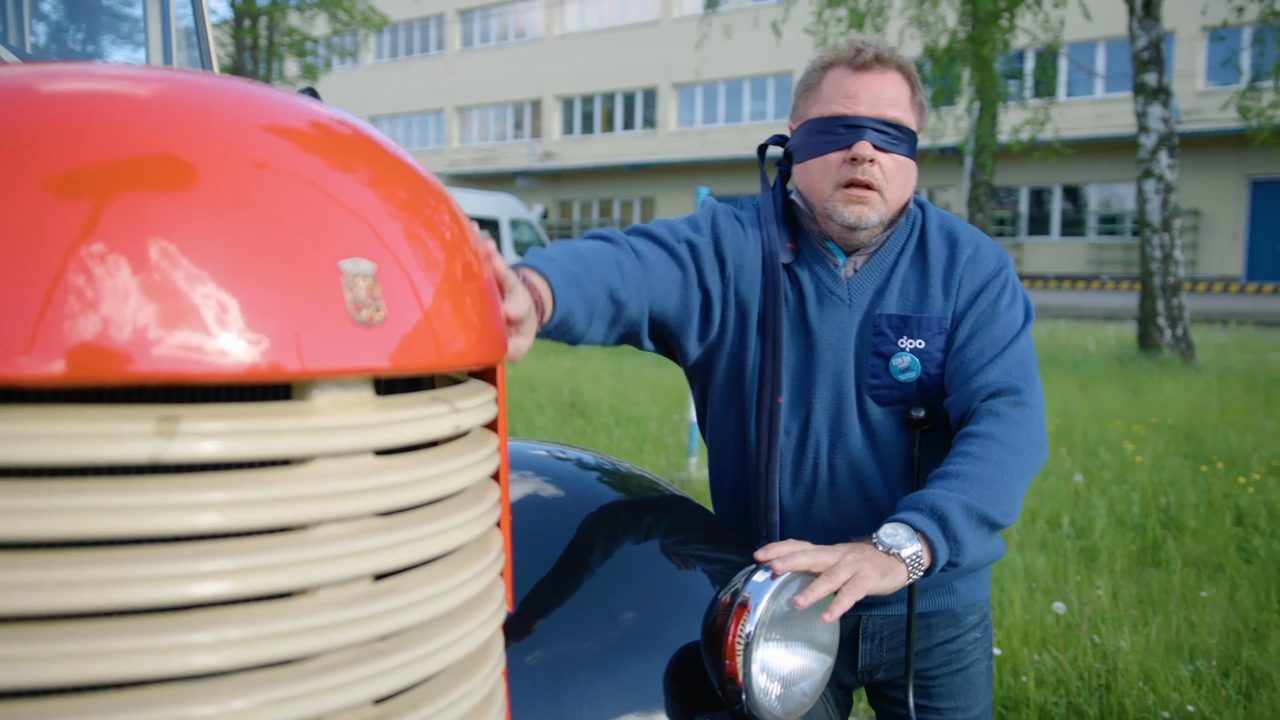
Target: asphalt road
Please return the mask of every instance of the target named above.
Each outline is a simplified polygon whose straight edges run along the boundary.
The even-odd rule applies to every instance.
[[[1028,290],[1038,317],[1082,319],[1137,319],[1138,292],[1096,291]],[[1208,294],[1186,294],[1185,298],[1193,321],[1242,322],[1270,325],[1280,325],[1280,295]]]

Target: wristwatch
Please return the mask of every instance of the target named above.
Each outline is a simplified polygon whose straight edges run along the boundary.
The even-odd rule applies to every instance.
[[[897,557],[905,563],[908,573],[908,585],[920,579],[925,571],[923,546],[916,531],[906,524],[899,522],[888,522],[873,534],[872,541],[877,549]]]

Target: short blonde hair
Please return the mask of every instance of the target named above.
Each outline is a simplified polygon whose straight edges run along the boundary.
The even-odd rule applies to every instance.
[[[856,72],[878,70],[896,71],[906,80],[910,88],[913,108],[920,130],[924,129],[927,118],[928,105],[924,88],[914,63],[899,53],[895,47],[872,39],[854,38],[821,53],[809,63],[796,86],[790,120],[797,123],[807,110],[828,72],[833,68],[840,67]]]

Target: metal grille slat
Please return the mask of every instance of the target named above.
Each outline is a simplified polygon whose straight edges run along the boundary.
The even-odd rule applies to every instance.
[[[506,660],[504,641],[499,637],[488,641],[474,652],[445,671],[416,687],[383,702],[328,716],[325,720],[463,720],[492,705],[494,699],[503,697],[505,689],[500,677]]]
[[[491,480],[473,486],[452,498],[418,509],[387,517],[372,517],[289,532],[179,543],[0,552],[0,616],[44,616],[56,614],[114,612],[203,604],[293,592],[398,570],[452,551],[496,525],[500,516],[498,485]]]
[[[303,657],[398,632],[476,597],[502,569],[502,537],[496,528],[452,554],[412,570],[374,582],[364,581],[274,600],[204,608],[178,612],[0,624],[0,691],[123,683],[209,674]]]
[[[415,452],[381,456],[369,454],[316,460],[286,466],[196,474],[93,478],[0,479],[0,543],[24,543],[131,538],[161,538],[293,527],[421,505],[438,500],[492,475],[498,468],[497,435],[485,428],[476,428],[458,440]]]
[[[21,467],[239,462],[301,458],[388,449],[451,438],[496,418],[496,388],[479,380],[471,379],[456,385],[421,392],[378,396],[369,385],[366,392],[344,392],[328,397],[261,403],[142,405],[0,405],[0,456],[7,465]]]
[[[501,637],[501,624],[506,615],[505,588],[500,580],[494,580],[483,596],[440,617],[389,638],[287,664],[228,675],[112,690],[48,696],[0,703],[0,720],[183,720],[199,718],[301,720],[368,704],[437,674],[490,640]]]

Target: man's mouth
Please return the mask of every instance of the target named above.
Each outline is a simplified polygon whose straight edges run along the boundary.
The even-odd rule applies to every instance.
[[[861,189],[876,192],[878,188],[874,181],[866,178],[849,178],[841,183],[841,189]]]

